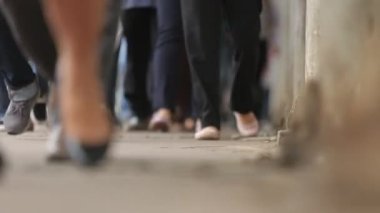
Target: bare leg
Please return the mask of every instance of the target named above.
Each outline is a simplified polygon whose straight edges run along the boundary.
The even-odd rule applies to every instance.
[[[44,5],[49,24],[58,49],[58,89],[62,111],[62,118],[65,135],[78,139],[81,145],[90,146],[96,146],[103,145],[109,140],[112,129],[105,105],[105,98],[103,94],[99,77],[99,66],[98,54],[101,32],[106,4],[106,0],[45,0]]]

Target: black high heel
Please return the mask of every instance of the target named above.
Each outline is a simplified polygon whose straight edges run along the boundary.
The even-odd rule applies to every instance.
[[[110,136],[102,141],[99,140],[94,143],[95,141],[87,141],[71,136],[63,129],[64,133],[63,132],[64,138],[64,145],[66,148],[67,153],[70,159],[84,166],[96,166],[103,162],[105,159],[113,137],[113,128],[112,126]],[[114,119],[109,112],[108,114],[108,120],[111,121]],[[90,144],[89,142],[94,142]]]
[[[78,139],[67,137],[66,136],[65,142],[68,153],[72,160],[73,160],[84,166],[96,166],[100,164],[105,158],[109,147],[110,147],[110,141],[106,141],[100,145],[85,145]]]

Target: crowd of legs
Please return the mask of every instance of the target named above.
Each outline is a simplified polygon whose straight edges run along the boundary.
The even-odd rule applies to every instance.
[[[72,159],[84,165],[94,165],[103,159],[111,142],[114,129],[119,123],[115,117],[115,89],[117,74],[116,59],[118,55],[120,35],[127,40],[127,66],[123,91],[132,115],[127,121],[130,131],[143,130],[166,132],[172,131],[174,121],[181,121],[186,130],[195,130],[195,140],[219,140],[221,127],[221,106],[220,63],[222,40],[222,34],[231,35],[233,45],[232,72],[234,76],[230,103],[239,133],[245,137],[256,137],[260,131],[259,118],[262,109],[263,95],[261,89],[259,63],[259,44],[261,1],[227,0],[210,1],[196,0],[151,0],[141,1],[125,0],[121,2],[117,0],[46,0],[42,1],[2,0],[0,22],[0,64],[5,89],[10,101],[2,120],[8,134],[20,134],[26,131],[31,122],[29,115],[40,96],[40,88],[36,72],[44,77],[40,79],[49,83],[49,100],[48,106],[52,135],[49,154],[49,159]]]

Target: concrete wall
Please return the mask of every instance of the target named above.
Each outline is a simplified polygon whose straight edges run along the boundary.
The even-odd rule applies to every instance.
[[[271,4],[273,7],[273,11],[276,21],[273,34],[274,34],[273,42],[274,48],[276,51],[272,57],[271,64],[269,69],[271,74],[271,101],[270,99],[271,106],[270,110],[273,122],[279,128],[287,128],[287,121],[289,116],[294,108],[297,98],[304,87],[305,79],[305,30],[306,0],[270,0]]]
[[[380,160],[379,150],[380,124],[380,29],[380,0],[335,0],[331,1],[317,0],[307,0],[306,10],[305,75],[305,89],[301,89],[302,97],[294,110],[297,115],[291,126],[292,133],[288,137],[287,143],[296,145],[289,149],[291,155],[300,146],[307,147],[315,152],[316,148],[320,150],[325,158],[324,165],[327,169],[326,177],[328,194],[342,200],[341,204],[346,204],[351,208],[353,200],[357,206],[363,205],[380,207],[376,199],[380,196],[380,174],[378,167]],[[295,84],[295,80],[287,82]],[[305,149],[301,149],[303,153],[305,153]],[[336,212],[348,212],[344,210]]]
[[[306,46],[305,59],[306,57],[305,65],[306,63],[305,72],[305,80],[310,80],[316,77],[319,69],[319,60],[318,56],[320,51],[319,49],[320,37],[320,7],[321,5],[320,0],[307,0],[306,9],[306,24],[305,28],[306,38]]]

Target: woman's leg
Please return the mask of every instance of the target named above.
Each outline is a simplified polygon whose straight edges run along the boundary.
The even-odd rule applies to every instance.
[[[150,124],[150,129],[154,130],[167,131],[169,130],[172,117],[171,115],[174,110],[176,99],[178,94],[178,90],[181,58],[181,52],[183,45],[183,35],[181,11],[180,0],[156,0],[157,12],[157,18],[158,22],[156,43],[154,52],[153,65],[153,107],[156,112],[153,117]]]
[[[38,67],[38,71],[40,71],[52,81],[56,80],[55,79],[56,53],[55,45],[48,29],[39,0],[32,0],[28,1],[20,0],[2,0],[1,3],[2,9],[5,13],[7,19],[12,28],[14,34],[26,53]],[[112,0],[112,2],[109,6],[109,18],[106,27],[103,31],[103,38],[101,51],[102,59],[102,72],[107,85],[109,85],[110,74],[105,73],[109,73],[111,57],[113,54],[110,53],[108,46],[113,46],[114,41],[108,42],[107,41],[112,39],[115,29],[113,22],[118,21],[114,19],[118,14],[120,0]],[[53,112],[55,120],[54,124],[59,124],[58,114]],[[112,95],[110,95],[109,100],[110,110],[113,110],[112,105]],[[58,109],[50,109],[50,111],[58,112]]]
[[[204,133],[202,130],[213,129],[205,132],[213,132],[213,134],[196,134],[196,138],[201,139],[218,139],[219,135],[218,130],[220,127],[219,102],[220,98],[219,87],[219,64],[221,25],[221,5],[222,1],[188,0],[182,0],[181,5],[184,24],[185,40],[189,61],[193,78],[193,87],[195,102],[201,123],[198,133]],[[207,135],[213,135],[209,138]]]
[[[99,77],[99,46],[106,3],[106,0],[67,0],[63,1],[59,0],[45,0],[44,4],[48,22],[56,42],[59,58],[57,67],[58,71],[58,90],[60,101],[63,127],[66,135],[70,142],[77,140],[78,144],[85,152],[96,151],[96,148],[106,147],[107,143],[109,142],[112,130],[108,112],[105,105],[105,99]],[[79,159],[89,163],[94,163],[91,161],[97,161],[103,156],[105,148],[97,151],[102,153],[84,153],[92,156],[86,156],[94,159]]]
[[[260,15],[261,7],[261,0],[253,0],[249,1],[243,0],[227,0],[225,4],[225,10],[237,51],[236,58],[236,74],[231,99],[231,105],[236,117],[240,133],[244,136],[253,136],[257,134],[259,129],[258,122],[256,117],[260,112],[262,97],[262,91],[260,87],[260,82],[258,66],[259,52]]]
[[[128,62],[124,85],[125,85],[125,96],[129,101],[132,111],[141,122],[135,128],[138,130],[147,128],[146,120],[151,116],[151,104],[148,97],[147,86],[147,77],[150,59],[152,54],[152,30],[153,18],[155,10],[152,8],[137,8],[123,11],[122,21],[124,30],[124,36],[126,37],[128,45]]]

